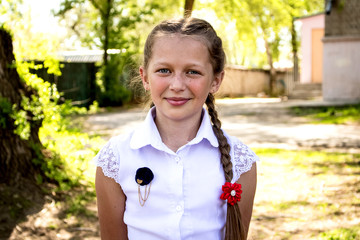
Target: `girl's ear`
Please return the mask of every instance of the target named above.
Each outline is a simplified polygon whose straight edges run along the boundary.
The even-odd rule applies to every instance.
[[[211,82],[211,86],[210,93],[212,93],[213,94],[217,92],[220,87],[221,84],[223,80],[225,72],[223,71],[221,71],[221,72],[214,75],[214,79],[212,83]]]
[[[144,67],[141,66],[139,69],[140,77],[141,77],[144,88],[146,91],[150,89],[149,83],[147,78],[146,69],[145,71]]]

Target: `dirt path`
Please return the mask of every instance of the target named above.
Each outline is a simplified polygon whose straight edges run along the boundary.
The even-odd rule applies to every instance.
[[[319,124],[311,124],[308,119],[301,117],[296,117],[290,114],[290,107],[301,106],[322,106],[330,104],[325,102],[317,101],[303,101],[295,100],[284,102],[278,101],[275,99],[264,99],[263,102],[253,102],[250,98],[248,103],[243,100],[220,100],[218,101],[224,129],[233,135],[237,136],[245,143],[253,147],[271,147],[297,149],[301,148],[320,149],[331,149],[341,151],[357,151],[360,147],[360,125],[341,125]]]
[[[332,149],[342,151],[357,151],[360,147],[360,126],[348,125],[310,124],[308,119],[289,115],[289,107],[296,106],[318,106],[329,104],[319,101],[289,101],[283,102],[278,99],[249,99],[225,99],[217,100],[219,114],[223,124],[223,128],[230,134],[236,136],[251,147],[271,147],[296,149],[301,148]],[[146,115],[147,110],[141,109],[131,109],[133,110],[95,115],[89,117],[86,122],[86,127],[88,131],[100,134],[107,138],[128,131],[132,129],[142,122]]]

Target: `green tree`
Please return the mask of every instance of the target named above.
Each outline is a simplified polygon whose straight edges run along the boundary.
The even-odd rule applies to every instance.
[[[276,0],[256,0],[252,1],[247,1],[248,9],[257,28],[258,37],[259,36],[263,39],[266,52],[267,59],[268,65],[270,69],[270,74],[269,93],[273,94],[274,87],[276,79],[276,71],[274,67],[274,60],[277,60],[279,56],[280,34],[280,31],[283,25],[283,22],[289,21],[288,17],[285,12],[280,2]]]
[[[37,96],[37,92],[22,81],[16,69],[11,36],[7,31],[2,28],[0,30],[0,124],[0,133],[1,137],[0,146],[0,183],[6,183],[12,185],[16,184],[21,178],[26,178],[35,183],[36,174],[41,174],[41,169],[33,163],[33,159],[39,158],[42,154],[40,150],[42,147],[38,133],[42,123],[41,113],[37,115],[27,107],[36,103],[32,101],[33,96]]]
[[[210,6],[214,9],[218,9],[216,12],[219,18],[229,18],[233,21],[236,21],[236,27],[240,40],[245,41],[244,45],[251,46],[257,45],[253,43],[260,39],[262,40],[268,67],[270,71],[269,93],[273,94],[276,76],[276,71],[274,67],[274,62],[278,60],[280,55],[280,50],[282,46],[289,43],[284,42],[284,35],[291,34],[292,38],[291,43],[293,53],[296,57],[298,46],[296,32],[293,23],[294,16],[297,16],[322,11],[323,7],[322,1],[300,0],[230,0],[223,3],[220,7],[218,3],[214,3]],[[256,55],[262,54],[257,52]],[[223,10],[220,10],[222,6]]]
[[[150,21],[155,9],[160,8],[157,3],[143,1],[107,0],[65,0],[61,2],[61,9],[56,14],[67,20],[67,23],[76,34],[84,46],[91,48],[99,48],[103,50],[103,58],[100,79],[102,96],[105,101],[103,104],[111,104],[122,103],[123,97],[129,94],[125,92],[118,92],[118,99],[114,99],[114,87],[119,84],[122,84],[120,76],[129,74],[126,70],[131,68],[131,64],[135,63],[132,58],[139,50],[140,37],[137,31],[137,26]],[[109,56],[110,49],[116,49],[116,54],[110,57]],[[121,68],[114,68],[113,62],[120,63]],[[112,72],[114,70],[121,72]],[[126,91],[124,87],[121,90]]]
[[[59,75],[61,74],[60,69],[59,62],[57,59],[57,52],[60,46],[61,39],[57,35],[34,31],[31,17],[30,10],[25,8],[22,0],[0,0],[0,15],[2,16],[0,19],[0,24],[4,26],[4,28],[10,31],[12,35],[12,43],[14,50],[15,59],[18,61],[39,60],[44,62],[43,66],[48,69],[48,73]]]
[[[46,38],[44,34],[39,35],[32,31],[31,20],[29,15],[18,10],[23,1],[12,1],[1,2],[6,4],[0,6],[0,11],[6,13],[2,21],[0,45],[0,131],[1,138],[0,145],[0,166],[1,182],[12,184],[18,184],[22,178],[30,179],[29,184],[36,184],[44,181],[57,181],[50,171],[62,169],[62,161],[55,162],[52,155],[41,143],[39,137],[44,125],[50,128],[54,133],[64,127],[64,110],[69,111],[67,104],[57,105],[60,96],[55,86],[31,73],[30,70],[44,67],[48,68],[48,73],[60,74],[59,65],[53,55],[56,51],[51,38]],[[33,59],[44,60],[44,65],[36,65],[32,62],[23,62],[23,59]],[[14,38],[14,45],[18,48],[13,48],[12,37]],[[8,32],[15,32],[12,36]]]
[[[44,175],[43,168],[42,170],[40,164],[35,164],[33,159],[43,160],[43,147],[39,138],[39,130],[47,115],[49,119],[52,112],[48,110],[55,106],[58,97],[59,97],[55,87],[30,74],[27,65],[33,64],[22,64],[20,60],[27,59],[32,59],[45,60],[45,64],[51,73],[59,74],[59,66],[52,56],[56,48],[55,40],[50,37],[32,32],[31,19],[28,11],[19,11],[22,1],[7,0],[0,2],[1,24],[0,57],[1,64],[0,85],[0,133],[1,137],[0,146],[0,157],[1,165],[0,169],[1,181],[10,184],[17,184],[21,178],[28,178],[31,182],[35,182],[36,178]],[[12,36],[8,33],[10,28]]]
[[[303,16],[321,12],[324,11],[324,1],[320,0],[283,0],[284,7],[287,13],[290,17],[292,21],[291,22],[290,28],[291,36],[291,45],[293,57],[294,69],[294,78],[296,82],[297,80],[298,62],[298,56],[299,42],[298,35],[296,29],[295,22],[295,18]]]

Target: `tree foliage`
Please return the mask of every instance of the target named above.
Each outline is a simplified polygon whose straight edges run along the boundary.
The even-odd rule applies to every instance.
[[[0,48],[1,61],[0,82],[0,125],[1,139],[0,143],[1,181],[17,185],[20,178],[28,178],[32,182],[40,183],[44,181],[56,182],[62,190],[67,186],[78,183],[80,174],[73,174],[80,170],[74,165],[69,165],[62,150],[66,149],[71,152],[69,146],[61,147],[56,146],[64,142],[71,142],[71,146],[75,146],[75,142],[81,141],[85,143],[83,136],[74,137],[67,130],[69,124],[67,116],[79,111],[68,102],[58,105],[60,95],[55,86],[31,73],[31,69],[46,67],[53,74],[59,73],[59,63],[53,58],[52,51],[53,47],[45,44],[44,38],[38,37],[37,33],[33,32],[28,18],[22,19],[22,16],[29,16],[17,10],[21,1],[8,1],[12,4],[1,5],[1,10],[6,10],[6,17],[3,23],[5,29],[0,28],[1,35]],[[44,64],[37,65],[30,61],[21,61],[25,59],[35,58],[44,60]],[[14,42],[19,45],[14,50],[16,58],[13,53],[12,41],[8,32],[13,32]],[[62,135],[68,135],[68,139],[61,140]],[[72,156],[79,160],[79,156]],[[85,108],[82,112],[86,112]]]
[[[59,48],[61,39],[57,36],[52,34],[35,31],[32,22],[30,11],[24,8],[23,0],[2,0],[0,7],[0,15],[3,15],[0,19],[0,24],[4,26],[4,28],[11,32],[13,39],[14,52],[16,60],[20,61],[39,60],[44,61],[44,65],[48,70],[49,73],[57,75],[61,75],[59,62],[57,59],[57,52]]]
[[[41,148],[41,143],[39,139],[38,132],[43,120],[41,109],[37,109],[38,102],[32,99],[38,97],[37,92],[26,84],[20,77],[16,69],[15,59],[13,53],[12,39],[9,33],[0,27],[0,104],[2,109],[0,112],[1,125],[0,132],[1,137],[0,146],[0,163],[1,183],[16,184],[17,179],[26,178],[34,181],[36,174],[41,174],[39,168],[32,164],[32,159],[37,157],[42,154],[36,151],[36,148]]]
[[[39,35],[31,31],[31,24],[29,12],[23,12],[19,10],[23,1],[3,1],[0,10],[4,14],[1,19],[2,29],[1,51],[2,68],[0,93],[1,107],[4,107],[0,117],[2,137],[1,142],[2,154],[1,158],[2,164],[2,171],[5,169],[6,174],[1,175],[7,178],[4,181],[11,183],[16,183],[19,178],[24,177],[29,178],[34,181],[35,176],[44,176],[44,172],[39,165],[33,163],[36,158],[41,162],[44,157],[42,153],[43,148],[38,135],[42,124],[50,119],[56,111],[53,108],[59,95],[56,90],[55,86],[45,82],[29,72],[31,66],[35,69],[34,63],[24,62],[21,61],[25,59],[46,59],[45,64],[50,69],[51,73],[59,74],[59,65],[52,55],[52,44],[45,44],[51,42],[50,39]],[[11,161],[13,167],[8,167]],[[14,50],[12,37],[14,40]],[[11,36],[8,32],[12,32]]]
[[[285,9],[287,13],[291,18],[292,20],[290,29],[291,35],[291,46],[293,58],[294,67],[295,80],[297,80],[298,62],[298,51],[300,42],[296,28],[294,19],[301,16],[316,13],[323,11],[324,7],[324,2],[319,0],[314,1],[304,0],[299,1],[295,0],[284,0],[285,5]]]
[[[298,42],[297,35],[293,21],[295,17],[317,13],[323,11],[324,5],[323,1],[318,0],[314,1],[310,0],[230,0],[220,3],[216,1],[210,5],[212,9],[216,9],[216,13],[219,19],[224,19],[235,24],[233,29],[236,33],[236,41],[234,49],[231,54],[235,52],[241,57],[233,57],[236,63],[245,64],[245,66],[250,66],[265,67],[270,69],[271,74],[270,93],[274,84],[275,78],[274,62],[278,61],[281,54],[285,48],[292,49],[293,54],[297,54]],[[227,39],[227,44],[232,46],[231,40]],[[231,36],[235,35],[231,32]]]
[[[134,64],[135,59],[133,57],[139,52],[140,35],[137,31],[143,24],[149,21],[154,13],[154,9],[160,8],[158,4],[153,2],[130,0],[132,1],[118,0],[65,0],[61,2],[61,9],[57,14],[65,19],[68,25],[78,37],[84,47],[103,49],[103,57],[102,66],[99,74],[100,78],[98,82],[102,84],[99,89],[102,90],[99,94],[101,104],[106,105],[122,104],[128,97],[129,93],[123,83],[122,79],[129,74]],[[116,49],[117,53],[109,57],[109,49]],[[118,62],[118,67],[114,67],[114,62]],[[117,91],[114,91],[115,87]]]
[[[289,36],[292,34],[291,30],[294,17],[298,17],[323,11],[323,0],[265,0],[228,0],[220,3],[216,1],[210,4],[205,4],[195,5],[200,8],[205,7],[209,7],[214,10],[218,18],[224,21],[235,25],[231,32],[225,31],[232,37],[229,39],[234,39],[234,31],[237,36],[234,41],[237,46],[237,54],[241,56],[235,59],[233,63],[242,64],[248,67],[256,66],[259,67],[269,67],[269,62],[266,55],[265,47],[266,43],[274,61],[277,61],[280,56],[281,51],[286,47],[290,46]]]

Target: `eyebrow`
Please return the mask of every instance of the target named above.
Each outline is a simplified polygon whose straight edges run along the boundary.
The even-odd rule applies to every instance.
[[[168,62],[164,61],[159,61],[161,62],[156,62],[154,63],[154,67],[164,66],[173,65]],[[192,63],[184,65],[187,67],[201,67],[199,68],[205,67],[202,64]]]

